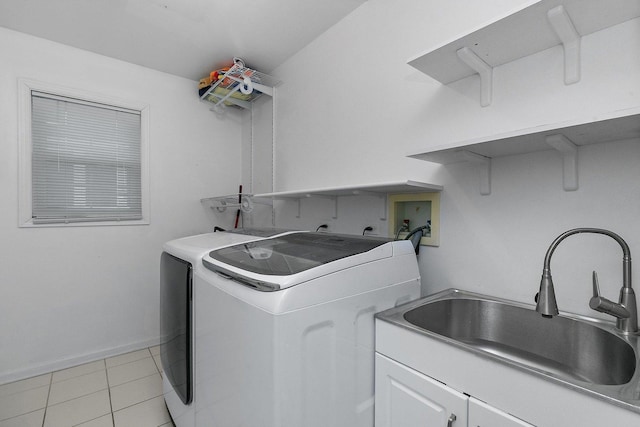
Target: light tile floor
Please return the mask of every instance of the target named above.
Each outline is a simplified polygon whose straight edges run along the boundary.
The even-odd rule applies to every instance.
[[[162,373],[158,346],[146,349],[140,350],[19,381],[0,386],[0,427],[164,427],[173,427],[162,396]]]

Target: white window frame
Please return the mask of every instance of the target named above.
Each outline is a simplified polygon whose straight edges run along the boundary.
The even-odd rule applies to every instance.
[[[42,227],[102,226],[125,225],[149,225],[150,188],[149,177],[149,104],[116,98],[108,95],[90,92],[27,79],[18,79],[18,86],[18,159],[19,163],[18,192],[18,227]],[[80,222],[33,224],[32,216],[32,92],[42,92],[86,102],[110,105],[140,112],[141,130],[140,150],[141,176],[142,218],[137,220]]]

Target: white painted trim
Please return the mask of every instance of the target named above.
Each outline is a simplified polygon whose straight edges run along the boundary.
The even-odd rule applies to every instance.
[[[277,109],[277,90],[274,86],[271,96],[272,100],[272,147],[272,163],[271,170],[272,174],[271,191],[275,192],[277,181],[276,183],[277,177],[276,173],[277,171]],[[271,223],[274,228],[276,225],[276,212],[275,205],[272,204],[271,215]],[[298,219],[300,216],[300,201],[298,200]]]
[[[18,84],[18,226],[38,228],[45,227],[61,227],[131,225],[148,225],[150,221],[150,184],[149,173],[150,145],[149,141],[150,137],[149,125],[150,119],[150,106],[142,102],[117,98],[104,93],[97,93],[34,80],[19,78]],[[141,128],[141,178],[142,220],[120,221],[106,221],[44,224],[32,224],[32,185],[31,154],[32,150],[31,127],[31,94],[33,90],[96,103],[116,106],[140,112]]]
[[[152,339],[135,342],[120,346],[78,356],[68,358],[46,363],[36,366],[18,370],[6,373],[0,376],[0,385],[52,372],[107,358],[150,347],[156,346],[160,344],[160,336]]]

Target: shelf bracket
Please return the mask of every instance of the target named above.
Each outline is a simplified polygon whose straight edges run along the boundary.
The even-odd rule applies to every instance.
[[[466,150],[462,150],[461,153],[464,159],[469,162],[475,164],[478,170],[479,175],[480,195],[491,195],[491,158],[476,154]]]
[[[562,134],[546,135],[546,143],[561,153],[563,157],[563,187],[565,191],[574,191],[578,189],[578,167],[577,163],[578,147],[571,141]]]
[[[358,190],[353,190],[351,193],[355,196],[366,196],[377,197],[381,199],[382,206],[380,212],[380,221],[387,221],[387,213],[388,195],[377,192],[372,191]]]
[[[480,78],[481,91],[480,96],[480,102],[482,107],[485,107],[491,104],[492,100],[492,90],[493,68],[484,61],[468,47],[463,47],[456,52],[459,59],[479,74]]]
[[[332,201],[333,201],[333,210],[332,219],[337,219],[338,217],[338,198],[337,196],[325,195],[309,193],[305,195],[306,198],[310,198],[314,197],[328,199]]]
[[[564,80],[567,85],[579,82],[581,77],[580,72],[580,65],[581,37],[576,30],[572,21],[564,6],[560,5],[550,9],[547,13],[547,18],[556,34],[561,41],[564,52]]]
[[[301,202],[300,198],[296,199],[295,198],[297,205],[297,213],[296,218],[301,218]]]

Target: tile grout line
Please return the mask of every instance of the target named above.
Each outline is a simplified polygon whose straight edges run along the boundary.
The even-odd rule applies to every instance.
[[[77,399],[89,396],[100,392],[104,390],[108,389],[108,378],[105,370],[105,377],[107,377],[107,384],[105,388],[101,388],[97,390],[85,393],[74,397],[68,398],[59,402],[49,405],[49,401],[50,397],[48,397],[47,402],[47,407],[51,406],[51,407],[63,404],[71,401]],[[79,378],[83,376],[90,375],[94,374],[100,371],[96,371],[91,373],[78,376],[71,379]],[[50,389],[49,394],[50,396],[51,391]]]
[[[160,372],[156,363],[152,356],[147,356],[149,357],[146,357],[129,362],[119,365],[114,366],[109,368],[107,368],[107,379],[108,377],[108,373],[109,369],[111,369],[123,366],[134,363],[139,362],[143,360],[151,358],[153,363],[156,368],[156,372],[152,374],[146,375],[142,377],[137,378],[128,380],[122,383],[117,384],[112,386],[110,384],[109,387],[116,387],[136,381],[140,379],[146,378]]]
[[[94,374],[100,371],[100,368],[92,372],[87,372],[76,376],[63,379],[59,381],[54,381],[54,373],[59,371],[53,371],[49,373],[48,384],[40,387],[48,387],[42,418],[41,427],[45,427],[49,413],[49,409],[54,406],[96,393],[103,391],[103,389],[90,393],[79,396],[53,404],[51,404],[52,400],[53,384],[55,383],[67,381],[84,376]],[[118,387],[136,381],[151,377],[158,374],[162,380],[162,372],[160,364],[156,359],[150,346],[144,349],[147,355],[139,359],[134,360],[116,365],[110,368],[114,368],[150,358],[153,365],[156,369],[153,374],[148,375],[113,386]],[[107,357],[101,360],[106,379],[106,388],[109,400],[109,407],[112,424],[115,427],[115,416],[112,398],[112,386],[109,379],[109,368],[107,365]],[[158,396],[151,397],[120,409],[121,410],[130,408],[138,404],[145,403],[163,396],[161,392]],[[105,416],[106,414],[93,419],[84,421],[76,426]],[[40,411],[37,409],[28,413]],[[156,356],[160,357],[160,353]]]
[[[49,384],[44,384],[28,386],[27,388],[15,390],[0,397],[0,401],[11,397],[16,395],[30,392],[44,387],[50,387],[51,383],[51,376],[49,378]],[[17,415],[13,415],[7,418],[1,418],[0,422],[3,422],[26,415],[45,409],[47,404],[45,401],[45,406],[36,408],[23,413],[18,413]],[[5,386],[9,386],[13,384],[33,379],[34,378],[47,375],[52,375],[50,373],[47,373],[36,376],[14,381],[0,385],[0,389]],[[5,414],[1,414],[0,416],[5,416]],[[49,388],[48,389],[49,394]]]
[[[40,385],[36,385],[28,386],[27,388],[15,390],[4,395],[0,397],[0,399],[6,398],[13,395],[26,392],[47,386],[45,383]],[[25,382],[23,381],[34,380],[32,379],[42,376],[49,375],[52,373],[46,373],[38,375],[30,377],[17,380],[2,384],[0,384],[0,389],[6,386],[10,386],[16,383]],[[51,378],[48,383],[51,384]]]
[[[157,397],[162,397],[162,394],[160,394],[160,395],[148,398],[144,400],[131,404],[116,411],[117,412],[119,412],[133,407],[143,403],[148,402],[152,400],[159,398]]]
[[[25,413],[23,414],[12,416],[11,417],[0,420],[1,422],[5,422],[16,419],[17,418],[22,417],[26,415],[32,414],[41,410],[44,410],[44,408],[39,408]]]
[[[107,391],[109,398],[109,402],[110,410],[109,415],[111,415],[112,425],[115,425],[115,423],[113,415],[113,410],[111,400],[111,395],[110,391],[109,382],[106,365],[106,359],[102,359],[107,383]],[[109,414],[104,414],[92,419],[83,421],[78,424],[72,427],[76,427],[85,423],[90,422],[103,417]]]
[[[157,372],[153,374],[133,380],[114,386],[115,387],[119,387],[119,386],[143,379],[151,377],[155,375],[159,375],[162,380],[162,376],[153,356],[151,352],[150,348],[147,348],[156,367]],[[128,406],[119,409],[118,411],[121,411],[143,403],[148,402],[159,397],[163,396],[162,391],[161,394],[132,404]],[[114,425],[115,427],[115,413],[112,407],[112,416]],[[111,387],[109,387],[109,394],[111,391]]]
[[[149,357],[153,357],[153,355],[150,350],[150,348],[147,348],[143,349],[137,350],[131,353],[137,352],[141,352],[143,350],[147,350],[150,356],[146,356],[124,362],[119,363],[115,365],[106,367],[107,369],[111,369],[116,367],[121,366],[141,360]],[[104,359],[106,365],[106,360],[116,358],[125,355],[129,353],[126,353],[122,355],[118,355],[107,358]]]
[[[108,394],[109,395],[110,409],[109,413],[112,417],[112,423],[113,419],[112,411],[110,394],[108,381],[108,377],[106,369],[106,364],[105,359],[102,359],[104,372],[106,377],[107,385],[106,389]],[[66,400],[55,404],[51,406],[53,406],[61,404],[77,399],[99,393],[105,389],[101,389],[96,391]],[[90,422],[97,419],[109,414],[103,414],[96,417],[88,420],[84,420],[79,423],[74,425],[73,427],[76,427],[85,423]],[[64,380],[58,382],[63,382],[72,379],[84,376],[93,374],[101,370],[97,370],[90,373],[79,375],[75,377]]]
[[[156,372],[152,374],[133,380],[131,380],[121,384],[115,385],[114,388],[137,381],[151,377],[157,375],[159,375],[162,380],[162,376],[160,373],[154,358],[153,359],[153,354],[151,354],[150,348],[147,348],[150,354],[156,368]],[[138,404],[146,402],[161,396],[164,394],[161,394],[130,405],[117,410],[120,411],[132,407]],[[112,406],[112,414],[114,425],[115,427],[115,422],[114,411]],[[110,404],[111,402],[111,386],[109,386]]]
[[[154,372],[154,373],[137,378],[136,379],[128,380],[125,382],[112,386],[109,387],[111,388],[115,388],[119,387],[123,385],[129,384],[136,381],[143,379],[148,378],[157,374],[160,375],[159,372]]]
[[[49,386],[48,390],[47,397],[45,404],[42,422],[42,427],[44,427],[47,414],[48,405],[53,381],[53,373],[50,373]]]
[[[115,420],[112,401],[111,392],[111,387],[109,382],[109,378],[108,371],[106,363],[106,358],[103,360],[105,368],[105,373],[107,381],[107,387],[109,399],[110,413],[113,427],[114,425],[115,427]]]
[[[72,376],[66,377],[62,379],[58,379],[57,381],[53,379],[56,373],[60,373],[80,367],[86,365],[95,363],[102,360],[104,366],[104,359],[83,364],[78,365],[68,368],[51,372],[52,378],[51,384],[56,384],[61,383],[75,379],[81,377],[93,374],[100,371],[100,369],[95,369],[91,371],[80,373],[82,374],[76,374]]]
[[[152,358],[156,367],[156,368],[158,371],[158,373],[161,373],[161,366],[158,366],[158,362],[157,364],[156,359],[152,353]]]
[[[113,405],[111,395],[111,385],[109,384],[108,369],[106,366],[106,358],[105,361],[105,367],[107,370],[107,382],[112,422],[115,427],[115,412],[113,409]],[[133,380],[128,381],[114,386],[112,387],[118,387],[122,385],[126,384],[158,374],[158,371],[156,373],[143,377]],[[159,396],[154,397],[120,409],[117,411],[120,411],[150,400]],[[150,350],[150,348],[145,349],[148,351],[151,358],[157,370],[157,365],[155,364],[155,360],[153,359],[153,355]],[[141,360],[148,358],[149,357],[145,357],[140,359],[114,366],[121,366]]]

